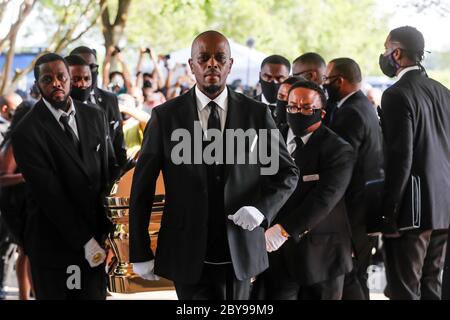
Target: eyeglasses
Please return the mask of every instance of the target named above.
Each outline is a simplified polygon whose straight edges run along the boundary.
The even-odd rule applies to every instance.
[[[91,70],[91,72],[95,72],[98,71],[99,65],[94,63],[90,64],[89,66]]]
[[[317,70],[315,69],[307,69],[309,70],[304,70],[304,71],[293,74],[293,76],[302,76],[308,73],[317,72]]]
[[[313,105],[309,104],[304,104],[306,105],[295,106],[297,105],[287,105],[286,108],[287,112],[290,113],[301,113],[301,114],[309,116],[314,114],[315,110],[319,110],[322,108],[318,108]]]
[[[337,80],[338,77],[344,77],[340,74],[332,76],[328,76],[330,77],[325,76],[322,78],[324,82],[329,81],[331,82],[329,83],[331,83]],[[331,81],[329,80],[334,79],[336,80]]]

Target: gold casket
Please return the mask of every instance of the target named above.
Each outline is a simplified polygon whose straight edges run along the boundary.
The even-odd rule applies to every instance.
[[[152,281],[143,279],[133,272],[132,266],[129,262],[129,199],[134,168],[121,177],[121,178],[115,185],[110,195],[106,200],[107,213],[109,218],[114,225],[114,231],[108,236],[108,243],[111,248],[113,255],[108,263],[109,289],[111,292],[124,293],[132,293],[148,291],[167,290],[174,289],[172,281],[162,278],[157,281]],[[164,206],[164,197],[165,191],[161,173],[158,178],[155,192],[155,196],[149,228],[149,233],[151,240],[151,248],[154,253],[156,249],[158,233],[160,226],[161,218]]]

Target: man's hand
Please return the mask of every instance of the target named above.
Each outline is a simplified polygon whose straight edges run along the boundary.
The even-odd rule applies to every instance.
[[[154,260],[150,260],[145,262],[133,263],[133,268],[134,272],[144,279],[149,280],[158,280],[161,278],[160,277],[154,274]]]
[[[272,252],[278,250],[284,243],[288,238],[286,235],[286,233],[279,224],[275,224],[275,225],[266,230],[265,234],[266,242],[266,248],[268,252]]]
[[[91,267],[93,268],[103,263],[106,257],[106,253],[104,250],[98,243],[94,238],[92,238],[84,245],[85,257]]]
[[[249,206],[244,206],[237,211],[234,215],[228,215],[228,218],[234,222],[237,225],[243,228],[243,229],[251,231],[261,224],[265,217],[257,208]]]

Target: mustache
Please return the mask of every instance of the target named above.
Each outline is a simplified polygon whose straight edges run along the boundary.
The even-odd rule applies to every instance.
[[[220,76],[220,73],[219,72],[215,70],[210,70],[212,71],[207,71],[205,74],[205,76],[212,76],[210,75],[216,76]]]
[[[52,95],[57,92],[60,92],[65,93],[65,91],[61,89],[56,89],[52,91],[51,94]]]

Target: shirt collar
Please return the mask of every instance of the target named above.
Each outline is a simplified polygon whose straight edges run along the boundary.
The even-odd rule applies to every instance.
[[[398,80],[406,73],[413,70],[420,70],[420,67],[416,65],[412,66],[411,66],[404,69],[398,74],[397,78]]]
[[[227,86],[215,99],[211,99],[204,94],[198,87],[199,86],[195,86],[195,91],[197,103],[197,108],[201,111],[207,106],[209,102],[214,101],[221,109],[225,111],[227,110],[228,96],[228,90]]]
[[[338,102],[336,107],[339,109],[347,99],[351,97],[353,94],[357,92],[358,91],[354,91],[352,92],[343,98]]]
[[[0,123],[10,123],[10,121],[4,118],[0,115]]]
[[[261,102],[266,104],[269,105],[276,105],[276,103],[272,103],[268,102],[263,93],[261,93]]]
[[[75,116],[76,112],[73,101],[69,96],[70,106],[67,112],[63,111],[64,110],[54,108],[45,98],[42,98],[42,99],[44,103],[55,118],[59,123],[59,121],[61,116],[65,115],[66,116],[71,116],[71,115]]]
[[[296,142],[294,140],[295,138],[295,136],[291,128],[289,128],[287,136],[287,143],[288,145]],[[313,133],[314,132],[311,132],[301,137],[302,140],[305,146],[307,142],[308,142],[310,138]]]

